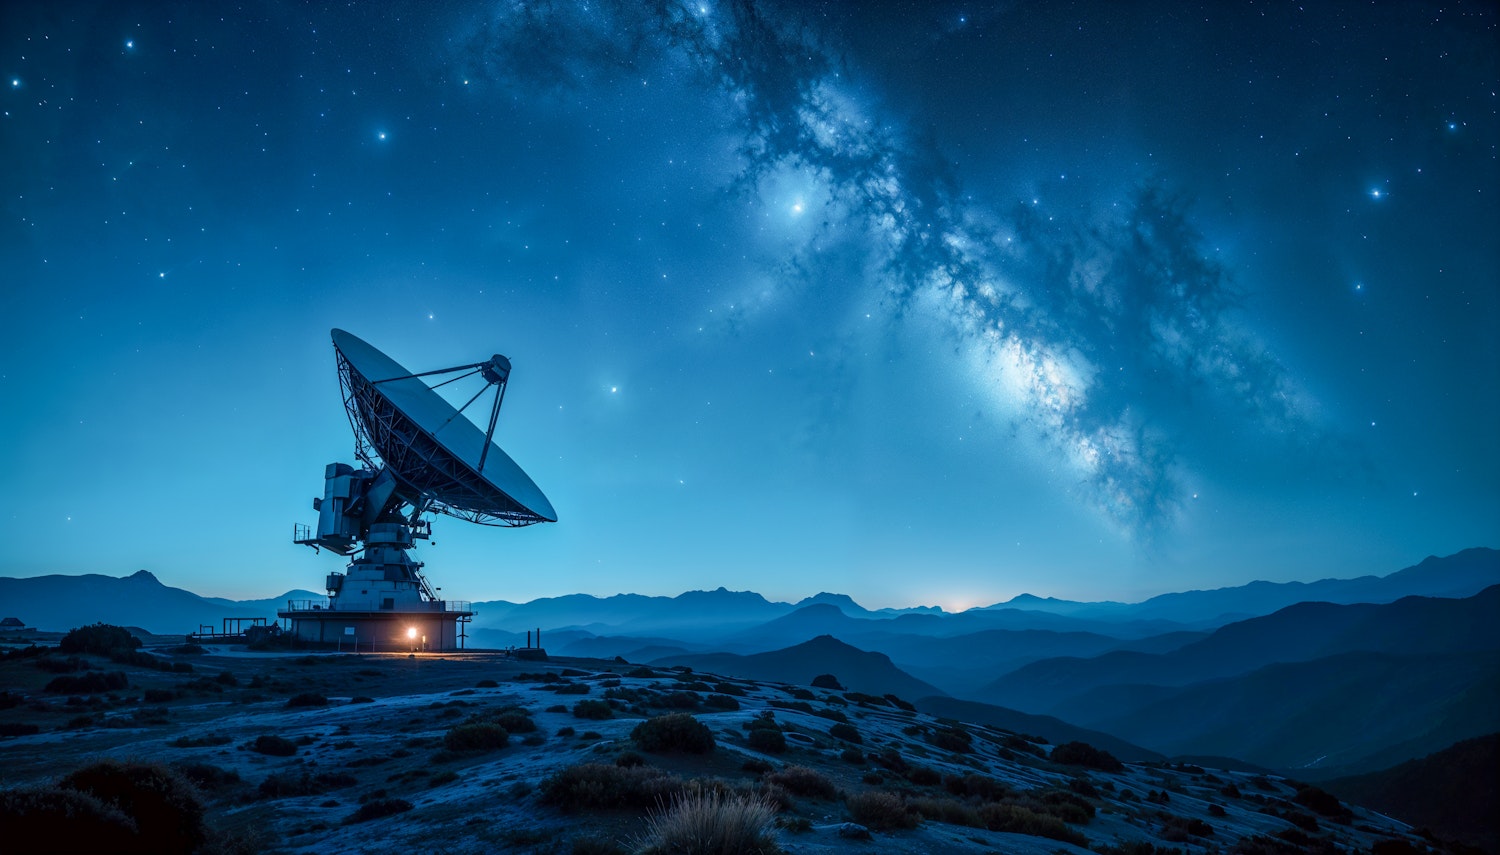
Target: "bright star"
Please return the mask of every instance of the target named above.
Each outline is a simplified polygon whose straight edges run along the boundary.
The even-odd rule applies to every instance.
[[[619,387],[613,386],[609,389],[611,393],[617,393]]]
[[[21,85],[21,81],[17,78],[13,78],[10,82],[13,88],[17,88]]]
[[[803,201],[797,200],[791,207],[792,214],[801,214],[804,209]]]
[[[1370,191],[1370,195],[1372,199],[1378,200],[1382,198],[1384,194],[1379,188],[1375,188]]]
[[[125,41],[125,47],[128,49],[134,49],[134,43],[133,39]]]

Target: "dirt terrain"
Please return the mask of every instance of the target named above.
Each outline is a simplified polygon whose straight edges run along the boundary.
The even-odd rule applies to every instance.
[[[200,780],[210,825],[256,849],[289,852],[572,852],[577,839],[631,850],[645,836],[648,806],[588,807],[550,796],[548,780],[579,764],[642,765],[659,778],[775,798],[779,844],[792,853],[874,852],[1145,853],[1142,843],[1184,853],[1369,851],[1377,842],[1395,839],[1426,845],[1397,821],[1351,806],[1317,804],[1284,779],[1188,766],[1126,764],[1117,771],[1053,762],[1054,745],[993,728],[940,721],[904,708],[899,700],[588,660],[519,661],[501,653],[363,654],[247,651],[243,646],[215,646],[202,653],[181,653],[180,640],[155,637],[142,650],[160,658],[156,669],[83,656],[85,669],[126,674],[128,687],[81,696],[44,689],[55,676],[30,656],[0,660],[0,687],[13,702],[0,711],[0,750],[0,788],[42,784],[103,756],[187,767]],[[710,729],[716,746],[705,754],[645,751],[630,735],[648,717],[688,712]],[[1069,818],[1064,839],[992,830],[974,819],[987,803],[1004,800]],[[463,724],[494,719],[511,707],[525,711],[503,748],[454,751],[450,731]],[[851,798],[867,792],[890,792],[904,821],[863,834],[852,826]],[[363,803],[404,800],[410,810],[354,822]],[[279,737],[292,747],[287,757],[251,750],[260,737]],[[805,767],[814,786],[774,783],[790,767]],[[579,700],[607,703],[606,719],[575,715]],[[784,749],[753,738],[772,715]]]

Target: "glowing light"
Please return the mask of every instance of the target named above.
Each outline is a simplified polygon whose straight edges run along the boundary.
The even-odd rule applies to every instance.
[[[617,393],[619,387],[615,386],[611,386],[610,391],[612,394]]]
[[[12,78],[10,82],[13,88],[19,88],[21,82],[19,78]]]
[[[791,210],[794,215],[800,215],[804,210],[804,205],[803,201],[799,199],[791,205]]]
[[[385,141],[387,138],[387,133],[384,131],[379,131],[377,134],[377,138],[382,141]]]
[[[1375,188],[1370,191],[1370,195],[1372,199],[1378,200],[1384,197],[1382,190]]]
[[[125,41],[125,47],[128,49],[134,49],[134,43],[133,39]]]
[[[414,627],[409,627],[407,630],[407,638],[411,640],[415,640],[417,636],[417,629]]]

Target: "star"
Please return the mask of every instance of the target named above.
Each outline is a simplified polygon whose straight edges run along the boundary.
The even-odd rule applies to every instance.
[[[127,39],[124,46],[128,49],[134,49],[134,43],[133,39]]]
[[[378,140],[383,141],[387,140],[387,133],[384,131],[378,131],[377,136]]]
[[[19,88],[21,84],[20,78],[12,78],[10,82],[13,88]]]

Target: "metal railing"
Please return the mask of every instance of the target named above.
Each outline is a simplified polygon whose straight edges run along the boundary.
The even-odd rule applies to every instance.
[[[404,604],[399,611],[467,612],[471,610],[471,601],[442,600],[440,601],[428,601],[412,604]],[[317,600],[288,600],[287,611],[338,611],[327,598]],[[371,609],[355,609],[359,611],[368,611]]]

